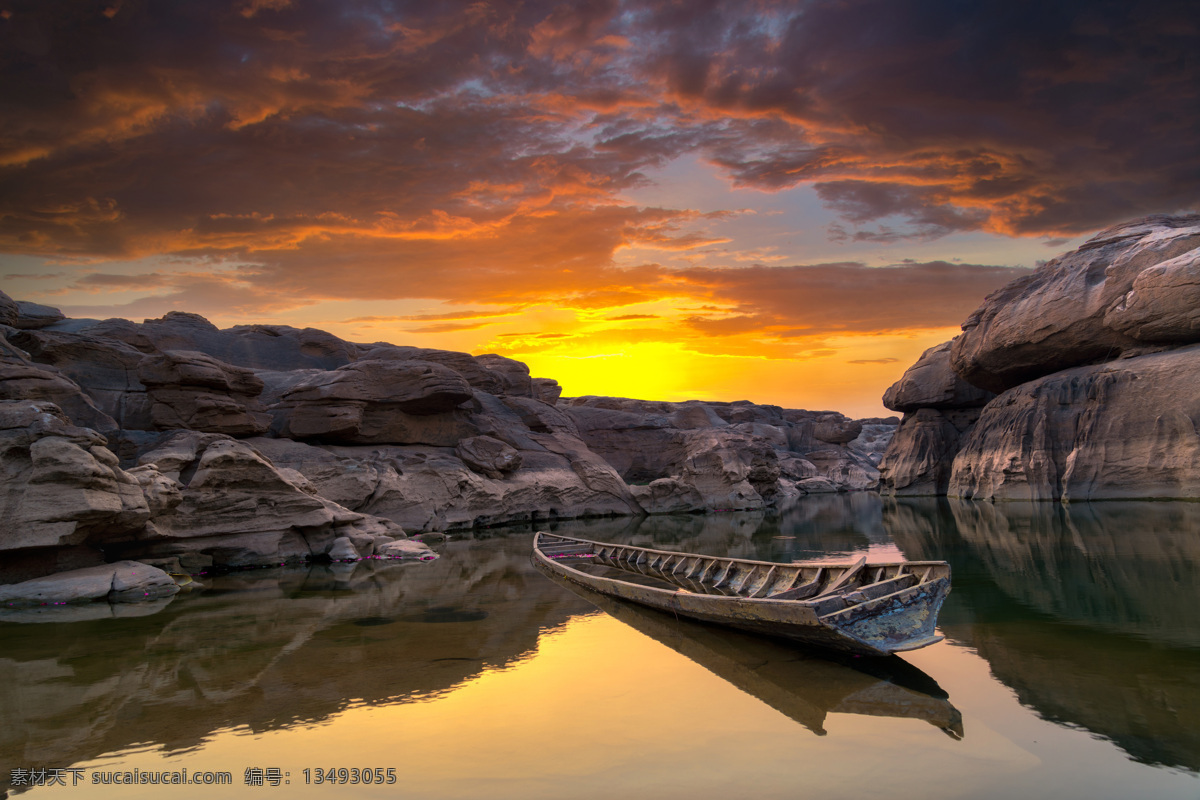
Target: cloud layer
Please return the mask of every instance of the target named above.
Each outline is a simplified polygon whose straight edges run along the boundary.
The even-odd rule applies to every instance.
[[[712,166],[734,186],[775,193],[810,186],[837,220],[828,235],[844,242],[932,241],[959,232],[1071,237],[1137,215],[1196,206],[1200,181],[1200,37],[1192,2],[951,2],[947,0],[844,0],[840,2],[462,2],[251,0],[204,3],[68,0],[0,1],[0,252],[91,264],[66,270],[58,291],[87,292],[130,315],[178,306],[272,313],[322,301],[434,299],[452,303],[524,308],[538,304],[607,313],[610,319],[704,341],[752,334],[776,342],[806,336],[953,326],[1012,270],[932,261],[873,270],[860,263],[754,266],[757,251],[731,252],[724,268],[616,267],[619,252],[683,254],[712,250],[726,241],[714,229],[734,211],[701,214],[684,196],[674,207],[644,207],[624,199],[654,170],[687,156]],[[166,255],[197,259],[191,269],[118,273],[102,263]],[[426,334],[485,327],[488,317],[406,321]],[[718,309],[671,316],[635,305],[673,300]]]

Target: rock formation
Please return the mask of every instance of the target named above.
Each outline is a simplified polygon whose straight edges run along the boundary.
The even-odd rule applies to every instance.
[[[952,459],[959,449],[962,438],[976,422],[983,406],[996,395],[970,385],[953,371],[950,364],[952,340],[927,350],[884,395],[883,402],[887,407],[905,414],[879,465],[882,482],[895,494],[925,495],[946,494],[949,485]]]
[[[998,392],[1069,367],[1108,361],[1151,344],[1197,342],[1200,331],[1190,323],[1200,292],[1194,280],[1197,249],[1200,245],[1200,214],[1178,217],[1154,216],[1105,229],[1076,250],[1050,261],[1032,273],[994,292],[963,324],[963,334],[956,339],[950,356],[955,371],[972,385]],[[1174,295],[1174,311],[1157,308],[1165,292]]]
[[[1107,229],[1081,246],[994,293],[964,322],[961,336],[926,353],[885,396],[885,404],[906,415],[881,464],[883,489],[898,494],[940,494],[991,499],[1077,500],[1128,497],[1200,497],[1200,376],[1200,215],[1150,217]]]
[[[875,488],[881,451],[895,426],[895,420],[854,421],[834,412],[795,411],[749,403],[658,403],[610,398],[563,399],[557,381],[532,378],[526,365],[508,358],[375,343],[358,345],[313,329],[258,325],[221,330],[198,315],[176,312],[147,321],[64,319],[55,309],[12,301],[0,292],[0,436],[4,444],[4,507],[22,526],[0,537],[0,548],[23,566],[0,571],[0,586],[66,568],[92,567],[114,559],[139,559],[176,571],[275,564],[291,559],[431,556],[427,546],[404,538],[411,533],[558,519],[760,508],[804,494]],[[39,573],[35,549],[47,556]]]
[[[582,397],[563,402],[563,408],[576,425],[585,444],[614,467],[631,487],[639,503],[650,513],[665,513],[703,509],[759,509],[779,498],[814,492],[875,488],[879,474],[867,451],[854,449],[864,425],[834,412],[806,412],[750,403],[654,402],[606,397]]]

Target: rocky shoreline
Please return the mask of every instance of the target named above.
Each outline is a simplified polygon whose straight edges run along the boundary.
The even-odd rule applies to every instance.
[[[898,495],[944,495],[991,500],[1075,500],[1200,497],[1200,215],[1152,216],[1113,227],[994,293],[963,324],[963,334],[926,352],[885,395],[884,405],[905,415],[881,463],[881,491]]]
[[[265,324],[221,330],[195,314],[175,312],[147,321],[67,319],[55,309],[0,295],[0,510],[11,523],[0,537],[0,603],[5,607],[56,602],[151,598],[176,589],[168,576],[299,561],[437,557],[423,540],[450,530],[574,518],[759,509],[808,494],[877,488],[879,462],[898,418],[851,420],[840,413],[791,410],[748,402],[657,402],[605,397],[563,398],[555,380],[532,378],[526,365],[505,357],[345,341],[323,331]]]
[[[884,396],[884,404],[905,417],[851,420],[838,412],[793,410],[747,402],[659,402],[607,397],[563,398],[555,380],[532,377],[524,364],[508,358],[339,339],[324,331],[263,324],[220,329],[198,315],[178,312],[147,321],[67,319],[55,309],[0,296],[0,512],[9,523],[0,535],[0,609],[33,604],[151,599],[178,591],[173,575],[311,560],[349,561],[366,558],[437,558],[424,540],[451,530],[580,518],[763,509],[810,494],[877,489],[887,494],[1046,500],[1200,497],[1200,215],[1150,217],[1114,227],[994,293],[963,323],[963,334],[926,352]]]

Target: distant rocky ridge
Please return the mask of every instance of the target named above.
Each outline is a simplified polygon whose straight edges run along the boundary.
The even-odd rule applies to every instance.
[[[835,412],[798,411],[751,403],[664,403],[601,397],[563,398],[555,380],[532,378],[526,365],[508,358],[392,345],[350,343],[322,331],[264,324],[220,330],[199,315],[177,312],[147,321],[66,319],[55,308],[14,301],[0,292],[0,511],[10,523],[0,535],[0,582],[8,599],[32,596],[18,582],[56,572],[127,558],[175,571],[274,564],[289,560],[397,555],[434,557],[426,546],[408,537],[453,529],[555,519],[762,508],[804,494],[877,488],[877,465],[898,419],[852,420]]]
[[[1117,225],[988,296],[963,325],[963,334],[926,352],[884,396],[884,405],[905,415],[880,464],[882,491],[902,495],[938,494],[985,499],[1085,500],[1090,499],[1200,497],[1200,215],[1159,216]]]

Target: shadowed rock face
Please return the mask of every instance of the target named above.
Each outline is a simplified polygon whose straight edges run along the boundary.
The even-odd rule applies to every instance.
[[[54,367],[32,363],[26,358],[24,353],[0,336],[0,400],[19,400],[48,401],[59,407],[71,419],[81,426],[90,428],[107,436],[119,430],[116,421],[97,407],[96,403],[71,379]]]
[[[941,409],[955,409],[983,407],[995,394],[976,387],[961,378],[951,367],[951,350],[957,340],[955,339],[938,345],[925,351],[914,365],[907,370],[899,381],[891,386],[883,395],[883,403],[887,408],[905,413],[917,411],[924,408]]]
[[[145,354],[123,342],[58,331],[50,329],[20,331],[10,334],[10,341],[28,354],[38,367],[51,368],[77,385],[104,414],[116,422],[102,431],[108,435],[122,428],[141,430],[152,429],[149,400],[144,386],[138,378],[137,370]],[[74,405],[64,404],[61,408],[72,409]],[[88,424],[81,417],[77,424]]]
[[[1174,217],[1156,216],[1116,226],[989,296],[964,324],[961,336],[927,352],[885,395],[885,402],[906,415],[880,466],[883,489],[894,494],[933,494],[992,499],[1078,500],[1130,497],[1200,497],[1200,405],[1195,401],[1200,362],[1200,215]]]
[[[890,435],[890,425],[879,420],[870,427],[860,449],[855,446],[864,431],[864,424],[832,412],[806,412],[750,403],[653,402],[605,397],[580,397],[561,404],[589,448],[604,457],[632,487],[638,502],[651,513],[681,512],[696,509],[751,509],[809,492],[875,488],[878,476],[872,456],[877,451],[880,438]]]
[[[1187,348],[1126,359],[1099,366],[1070,369],[1011,389],[990,402],[954,458],[948,493],[961,497],[1077,500],[1138,497],[1200,497],[1200,437],[1196,428],[1200,412],[1200,345]]]
[[[978,421],[981,409],[961,409],[943,410],[922,408],[904,417],[879,466],[882,489],[885,493],[899,495],[943,495],[947,493],[951,480],[951,466],[964,438]]]
[[[0,290],[0,325],[14,327],[21,314],[19,304],[5,293]]]
[[[1140,762],[1200,770],[1200,735],[1193,721],[1200,713],[1200,609],[1190,600],[1200,576],[1200,506],[1190,503],[1119,501],[1092,504],[984,503],[960,500],[898,499],[885,504],[883,522],[908,558],[945,558],[953,564],[955,588],[941,615],[941,628],[947,636],[973,647],[988,661],[994,675],[1016,692],[1020,701],[1051,721],[1083,727],[1115,743]]]
[[[963,439],[978,419],[979,411],[994,395],[990,392],[971,386],[954,372],[950,364],[951,341],[927,350],[883,396],[885,406],[906,413],[879,464],[881,491],[898,495],[930,495],[945,494],[950,483],[951,463]]]
[[[0,410],[0,516],[5,522],[0,540],[0,551],[73,545],[131,535],[141,529],[150,516],[148,505],[137,482],[118,467],[117,457],[104,447],[104,438],[91,429],[74,427],[54,404],[29,401],[1,401]]]
[[[261,434],[267,430],[270,419],[257,399],[265,384],[248,369],[232,366],[199,352],[168,350],[156,355],[147,356],[138,364],[138,378],[147,389],[152,425],[159,430],[185,429],[238,436]]]

